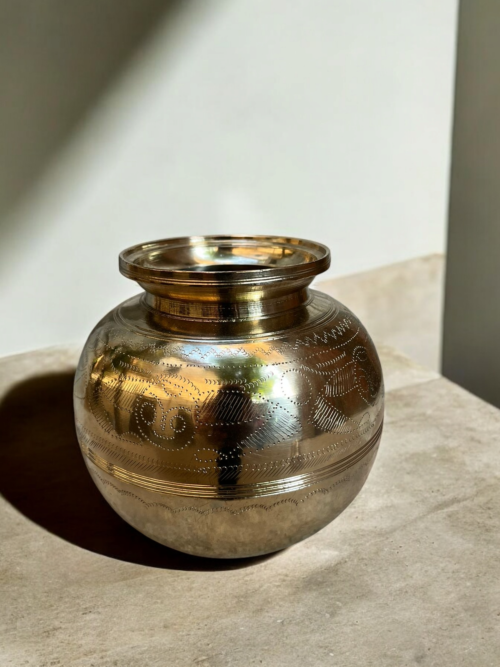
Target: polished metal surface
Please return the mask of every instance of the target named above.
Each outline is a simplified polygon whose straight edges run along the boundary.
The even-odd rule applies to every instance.
[[[193,554],[222,558],[252,556],[280,550],[316,532],[342,512],[362,488],[377,452],[383,425],[383,387],[381,367],[373,342],[356,316],[340,303],[308,287],[314,276],[328,268],[330,259],[327,247],[308,241],[278,237],[213,236],[169,239],[130,248],[120,255],[120,271],[143,286],[145,293],[124,302],[103,318],[91,334],[82,353],[75,382],[75,413],[78,437],[90,474],[107,501],[126,521],[150,537],[173,548]]]

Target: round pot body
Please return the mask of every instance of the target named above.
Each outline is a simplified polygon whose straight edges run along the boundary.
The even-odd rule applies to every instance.
[[[341,303],[308,287],[313,277],[330,266],[328,249],[317,243],[291,238],[222,236],[170,239],[133,247],[120,254],[120,271],[140,284],[146,292],[119,305],[97,324],[83,350],[75,379],[74,400],[78,438],[87,467],[101,494],[123,519],[149,537],[169,547],[195,555],[222,558],[250,557],[280,550],[317,532],[341,513],[358,494],[373,464],[382,432],[384,399],[381,367],[373,342],[357,317]]]

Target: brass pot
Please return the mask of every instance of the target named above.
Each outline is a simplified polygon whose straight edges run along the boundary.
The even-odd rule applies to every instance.
[[[265,236],[204,236],[162,240],[129,248],[120,254],[120,272],[138,282],[146,292],[120,304],[97,324],[85,345],[75,379],[74,401],[78,438],[89,472],[101,493],[120,516],[145,535],[169,547],[192,554],[222,558],[254,556],[280,550],[315,533],[339,515],[359,493],[373,464],[382,432],[384,398],[381,367],[373,342],[356,316],[338,301],[308,287],[314,277],[329,267],[330,255],[326,246],[300,239]]]

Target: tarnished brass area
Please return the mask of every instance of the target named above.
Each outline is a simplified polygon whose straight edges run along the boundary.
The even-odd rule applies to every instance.
[[[74,397],[77,434],[88,469],[103,496],[126,521],[148,536],[172,548],[198,555],[223,558],[253,556],[282,549],[318,531],[345,509],[363,486],[375,457],[382,432],[384,399],[381,367],[373,342],[356,316],[339,302],[308,287],[314,276],[328,268],[330,259],[327,247],[305,240],[276,237],[213,236],[170,239],[133,247],[120,254],[120,272],[138,282],[146,291],[116,307],[96,326],[85,345],[76,376]]]

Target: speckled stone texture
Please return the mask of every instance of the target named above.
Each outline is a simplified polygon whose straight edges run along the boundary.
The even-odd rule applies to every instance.
[[[38,352],[0,360],[1,401],[0,490],[6,498],[1,501],[0,524],[1,571],[0,576],[0,664],[4,667],[189,667],[320,666],[381,666],[498,667],[500,652],[500,581],[497,563],[500,550],[500,412],[447,381],[386,348],[380,349],[387,387],[386,426],[378,459],[364,489],[345,513],[314,537],[271,557],[241,562],[203,560],[175,553],[148,540],[121,521],[103,501],[86,472],[73,431],[71,403],[71,372],[77,356],[71,349]]]

